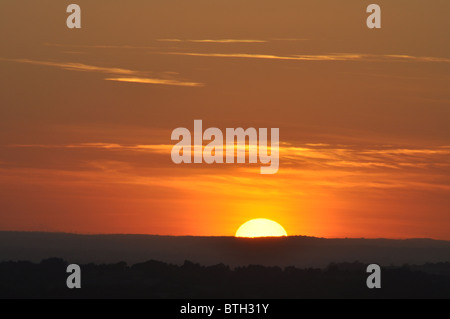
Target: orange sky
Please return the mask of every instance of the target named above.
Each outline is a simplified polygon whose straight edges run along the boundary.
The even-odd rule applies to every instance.
[[[427,237],[450,240],[450,44],[448,40],[450,2],[446,1],[375,1],[382,6],[382,30],[369,30],[365,25],[367,1],[321,1],[286,0],[268,1],[207,0],[175,1],[76,1],[82,7],[82,30],[68,30],[65,25],[67,1],[1,1],[0,9],[0,230],[55,231],[83,233],[135,233],[171,235],[233,235],[241,224],[252,218],[269,218],[282,224],[289,234],[330,237]],[[204,127],[280,128],[280,171],[275,175],[259,175],[259,165],[174,165],[170,156],[172,130],[178,127],[192,128],[195,119],[202,119]]]

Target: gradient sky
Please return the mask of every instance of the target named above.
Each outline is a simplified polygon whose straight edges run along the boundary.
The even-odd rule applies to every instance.
[[[67,1],[0,0],[0,230],[53,231],[83,233],[134,233],[172,235],[233,235],[240,225],[252,218],[270,218],[282,224],[290,235],[334,237],[387,237],[394,238],[427,237],[450,240],[450,37],[449,0],[372,1],[382,6],[382,30],[369,30],[365,25],[367,1],[241,0],[178,0],[76,1],[82,8],[82,30],[69,30],[65,26]],[[202,119],[204,127],[280,128],[280,169],[277,175],[259,175],[259,165],[174,165],[170,156],[172,130],[178,127],[193,129],[194,119]]]

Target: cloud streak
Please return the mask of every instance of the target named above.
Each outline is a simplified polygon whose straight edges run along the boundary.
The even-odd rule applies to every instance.
[[[13,148],[32,148],[55,149],[97,149],[101,150],[124,151],[144,151],[153,153],[157,153],[170,154],[173,145],[161,144],[151,144],[147,145],[141,144],[133,145],[129,145],[114,143],[106,143],[98,142],[96,143],[88,143],[66,144],[18,144],[8,145],[8,147]]]
[[[419,62],[450,63],[450,58],[432,57],[422,57],[406,55],[381,55],[359,54],[342,53],[336,54],[310,55],[291,55],[287,56],[263,54],[243,53],[208,53],[186,52],[166,52],[162,54],[186,56],[201,57],[232,58],[253,59],[276,60],[301,61],[354,61],[389,62]]]
[[[450,191],[450,181],[442,173],[442,169],[432,169],[439,164],[445,164],[449,168],[448,154],[441,158],[427,158],[427,164],[421,158],[387,158],[365,157],[353,149],[316,149],[284,147],[282,152],[296,158],[295,163],[287,163],[284,159],[279,173],[269,180],[261,180],[257,174],[258,168],[252,166],[234,165],[184,166],[179,171],[170,163],[169,155],[172,145],[127,145],[104,143],[87,143],[83,144],[59,145],[24,145],[20,147],[34,147],[103,150],[109,152],[138,152],[158,154],[167,156],[167,166],[160,161],[158,166],[148,165],[149,157],[144,157],[140,160],[137,156],[107,158],[94,153],[87,157],[78,158],[78,169],[71,166],[67,169],[61,168],[52,170],[35,167],[24,168],[7,165],[7,169],[0,168],[3,183],[9,178],[22,183],[35,182],[37,177],[44,183],[49,183],[49,178],[53,173],[56,186],[61,180],[61,176],[89,184],[92,181],[113,184],[132,184],[173,188],[188,192],[200,189],[205,193],[250,197],[265,194],[269,191],[278,196],[289,198],[294,196],[328,190],[370,189],[376,191],[397,189]],[[212,169],[216,170],[214,174],[210,174]],[[428,154],[428,150],[424,150],[423,154]],[[49,157],[54,153],[48,153]]]
[[[291,168],[301,167],[303,169],[317,169],[352,168],[375,169],[383,168],[399,170],[399,169],[412,168],[424,169],[425,168],[439,168],[448,167],[450,170],[450,147],[446,146],[427,148],[385,147],[361,148],[350,146],[342,146],[336,147],[329,144],[319,144],[310,143],[299,145],[295,145],[288,143],[282,143],[279,148],[280,152],[280,159],[284,166]],[[99,143],[57,144],[17,144],[7,146],[13,148],[84,149],[93,149],[114,151],[141,152],[151,153],[170,156],[173,144],[137,144]],[[252,147],[236,145],[237,149],[242,148],[248,153]]]
[[[23,158],[25,153],[30,160],[16,164],[5,162],[0,167],[1,184],[6,182],[34,183],[38,180],[44,185],[53,182],[57,186],[64,182],[90,185],[94,183],[138,185],[148,187],[175,189],[184,193],[218,194],[235,198],[265,198],[270,194],[284,200],[327,193],[342,194],[365,191],[384,197],[392,191],[407,191],[446,192],[450,191],[450,180],[447,173],[450,169],[450,150],[449,146],[416,148],[401,146],[372,146],[338,145],[317,143],[297,144],[284,143],[280,145],[280,171],[270,179],[261,179],[259,173],[260,165],[176,165],[169,159],[173,144],[129,144],[92,142],[94,143],[9,145],[8,156],[13,156],[15,148],[27,148],[16,153]],[[38,154],[42,161],[36,162],[33,154]]]
[[[94,72],[110,74],[133,75],[139,75],[144,73],[144,72],[126,69],[121,68],[101,67],[84,64],[80,63],[64,62],[57,62],[41,61],[26,59],[10,59],[0,58],[0,60],[26,64],[45,66],[55,67],[71,71]]]
[[[174,78],[162,78],[152,77],[149,72],[113,67],[102,67],[80,63],[66,62],[60,62],[42,61],[27,59],[14,59],[0,58],[1,61],[5,61],[26,64],[51,67],[54,67],[69,71],[88,72],[98,73],[111,75],[103,80],[111,81],[134,83],[161,85],[176,86],[191,87],[200,87],[205,85],[201,83],[199,83],[179,80]],[[168,73],[165,73],[166,77]]]
[[[122,45],[84,45],[66,44],[48,43],[44,43],[45,46],[54,47],[65,48],[96,49],[132,49],[130,50],[136,49],[140,49],[144,50],[151,49],[155,49],[155,47],[149,46],[144,46]]]
[[[159,39],[156,41],[160,42],[164,42],[185,43],[216,43],[220,44],[239,43],[265,43],[269,42],[265,40],[247,39],[202,39],[192,40],[172,39]]]
[[[201,83],[191,82],[184,82],[176,80],[158,79],[150,78],[128,77],[122,77],[120,78],[106,78],[104,79],[108,81],[123,82],[131,83],[150,84],[154,84],[172,86],[197,87],[201,87],[205,85]]]

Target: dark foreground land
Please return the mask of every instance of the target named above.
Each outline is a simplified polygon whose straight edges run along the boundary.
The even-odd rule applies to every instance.
[[[0,262],[12,260],[26,260],[36,262],[52,257],[62,258],[70,263],[83,264],[91,263],[102,264],[114,264],[125,260],[130,265],[152,260],[156,260],[171,264],[182,265],[185,260],[191,260],[207,266],[223,263],[232,267],[254,265],[306,268],[325,268],[331,263],[353,262],[358,261],[365,264],[378,264],[384,266],[411,264],[421,265],[427,263],[450,262],[450,242],[426,239],[393,240],[389,239],[331,239],[304,237],[246,239],[230,237],[181,237],[138,235],[83,235],[52,233],[0,232]]]
[[[222,264],[206,267],[186,261],[183,265],[179,266],[155,261],[150,261],[129,266],[125,262],[99,265],[91,264],[81,265],[82,277],[82,289],[69,290],[66,285],[67,274],[66,270],[68,263],[61,259],[51,258],[38,263],[26,262],[0,262],[0,298],[157,298],[182,299],[217,298],[287,299],[304,298],[450,298],[450,263],[427,264],[420,266],[384,267],[382,271],[382,289],[369,290],[366,285],[367,274],[366,269],[367,265],[358,262],[350,263],[332,264],[324,269],[302,269],[291,267],[287,268],[255,266],[239,267],[232,269]]]

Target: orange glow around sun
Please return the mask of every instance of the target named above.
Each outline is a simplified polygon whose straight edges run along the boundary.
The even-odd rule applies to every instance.
[[[237,231],[235,236],[238,237],[250,238],[267,237],[279,237],[288,236],[286,230],[279,224],[271,220],[267,219],[253,219],[243,224]]]

